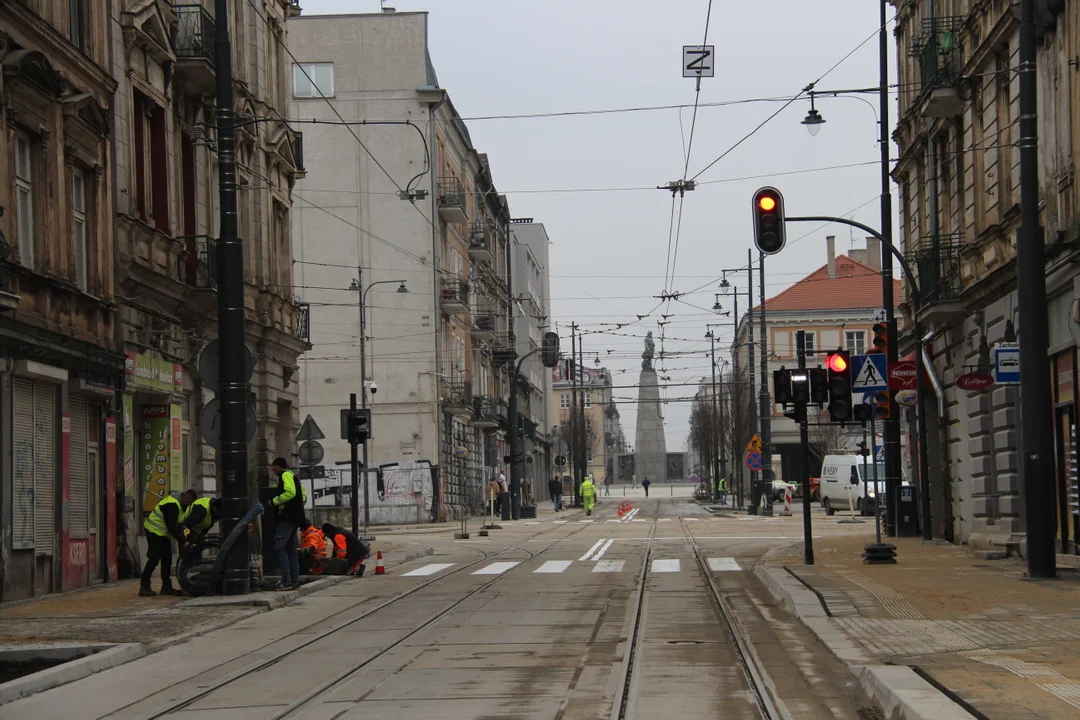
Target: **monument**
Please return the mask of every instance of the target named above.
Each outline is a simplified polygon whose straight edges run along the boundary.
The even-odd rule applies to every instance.
[[[653,363],[655,348],[651,330],[645,338],[645,347],[642,357],[642,367],[639,380],[636,429],[635,464],[636,481],[640,483],[647,476],[651,482],[665,482],[667,478],[667,458],[665,432],[657,378]]]

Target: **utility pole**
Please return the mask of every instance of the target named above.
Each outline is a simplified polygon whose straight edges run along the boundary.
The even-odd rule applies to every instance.
[[[351,519],[352,531],[354,535],[359,535],[358,528],[358,517],[359,519],[358,503],[359,462],[357,448],[357,443],[350,441],[350,466],[352,479],[351,486]],[[357,408],[357,397],[356,393],[350,393],[350,417],[355,416]],[[365,510],[368,505],[365,501]],[[312,488],[314,484],[312,480]]]
[[[510,445],[510,504],[502,503],[502,520],[519,520],[521,504],[520,493],[523,456],[522,450],[523,438],[519,436],[518,402],[517,381],[518,367],[515,362],[516,358],[516,342],[514,312],[515,301],[512,287],[513,243],[511,235],[510,217],[506,217],[506,238],[507,242],[506,259],[508,315],[508,341],[511,357],[507,365],[509,372],[509,387],[508,418]]]
[[[809,480],[810,450],[809,450],[807,401],[808,395],[798,395],[793,393],[796,405],[795,416],[799,424],[800,436],[800,476],[803,499],[804,549],[804,565],[814,565],[814,556],[811,525],[811,506]],[[805,331],[799,329],[796,333],[796,340],[798,371],[804,385],[803,393],[808,393],[809,381],[807,374],[805,341],[806,335]]]
[[[361,408],[367,408],[366,365],[366,328],[362,266],[358,264],[358,286],[360,321],[360,352]],[[369,442],[366,436],[363,441],[362,465],[363,472],[364,519],[365,535],[370,523],[370,505],[367,472],[369,465]],[[357,499],[357,487],[360,477],[354,463],[352,482],[352,499],[354,510],[354,518],[359,514],[355,511]],[[353,454],[355,454],[355,445],[353,445]],[[356,534],[356,528],[354,527],[353,533]],[[355,409],[354,404],[351,410]]]
[[[580,421],[578,425],[579,440],[580,466],[582,474],[581,479],[588,474],[588,459],[587,434],[585,408],[586,387],[582,376],[583,360],[583,334],[579,339],[577,345],[578,356],[576,366],[580,380],[581,390],[578,397],[579,404]]]
[[[577,380],[578,372],[576,367],[577,361],[577,323],[571,323],[572,339],[571,357],[568,363],[568,370],[571,381],[570,432],[569,446],[570,462],[572,471],[573,493],[573,506],[577,507],[580,501],[579,490],[580,485],[579,476],[579,459],[577,446],[578,442],[577,427],[577,409],[578,405]]]
[[[1021,223],[1017,233],[1017,294],[1020,299],[1018,311],[1020,328],[1021,420],[1023,431],[1020,439],[1023,476],[1028,576],[1035,578],[1053,578],[1056,574],[1055,548],[1053,444],[1048,346],[1044,238],[1039,216],[1037,121],[1036,30],[1034,0],[1021,0],[1021,22],[1019,34],[1019,99]]]
[[[892,206],[890,170],[889,97],[888,65],[889,35],[887,8],[890,0],[880,0],[879,64],[880,168],[881,183],[880,220],[881,233],[887,245],[892,246]],[[890,393],[891,418],[884,421],[884,437],[887,507],[894,508],[898,506],[901,471],[900,438],[900,412],[894,393]],[[882,294],[886,324],[889,329],[887,361],[890,366],[898,361],[898,340],[896,336],[895,305],[893,286],[893,261],[891,253],[883,252],[881,264]],[[887,522],[887,534],[895,537],[897,528],[894,519]],[[886,517],[895,518],[895,513],[889,512]],[[916,338],[916,346],[922,339]]]
[[[761,439],[762,461],[761,483],[763,493],[768,493],[770,498],[772,492],[771,483],[773,476],[771,457],[771,417],[773,413],[768,385],[768,363],[769,359],[765,313],[766,289],[765,282],[764,253],[759,252],[760,342],[761,347],[760,372]],[[768,516],[773,515],[772,501],[765,502],[764,514]]]
[[[247,407],[249,388],[243,365],[245,332],[243,247],[238,235],[237,194],[232,57],[229,31],[230,5],[226,0],[215,0],[216,30],[215,45],[217,125],[217,141],[219,168],[220,233],[217,246],[218,285],[219,394],[221,410],[221,435],[219,459],[222,473],[222,500],[221,521],[222,533],[227,537],[248,511]],[[247,594],[250,590],[248,534],[243,532],[238,535],[225,563],[222,586],[223,595]]]
[[[757,406],[754,401],[753,392],[755,385],[755,349],[753,311],[752,307],[753,299],[753,279],[752,250],[748,250],[748,262],[747,266],[748,280],[748,294],[749,302],[747,311],[748,323],[748,381],[747,400],[749,408],[750,435],[756,434],[758,430],[757,423]],[[757,514],[760,490],[759,476],[756,471],[750,470],[750,514]]]

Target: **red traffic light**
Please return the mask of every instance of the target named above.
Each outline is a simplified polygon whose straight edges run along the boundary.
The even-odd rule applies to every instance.
[[[775,187],[763,187],[754,192],[752,205],[753,215],[754,241],[758,250],[765,254],[775,254],[781,251],[786,243],[783,196]]]
[[[843,354],[836,353],[832,354],[829,354],[826,359],[826,365],[831,371],[839,373],[846,372],[848,369],[848,360]]]
[[[771,212],[776,206],[776,199],[768,195],[760,197],[758,204],[761,209],[767,212]]]

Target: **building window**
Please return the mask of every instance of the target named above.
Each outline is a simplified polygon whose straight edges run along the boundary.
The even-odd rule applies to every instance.
[[[570,397],[569,393],[560,393],[560,409],[570,409]]]
[[[156,228],[170,234],[169,213],[169,199],[167,158],[168,152],[165,111],[147,97],[136,93],[134,105],[134,118],[136,205],[139,216],[144,220],[151,221]]]
[[[68,0],[69,8],[69,34],[71,43],[80,50],[85,50],[84,14],[82,5],[86,0]]]
[[[582,395],[584,395],[584,408],[591,408],[592,404],[591,399],[591,393],[586,392]]]
[[[75,258],[75,271],[77,287],[84,292],[88,292],[87,244],[86,180],[84,172],[80,170],[75,170],[72,175],[73,238]]]
[[[29,137],[21,133],[15,133],[15,180],[18,246],[20,262],[23,266],[32,268],[34,264],[34,205],[32,175],[32,145]]]
[[[334,95],[333,63],[298,63],[293,66],[294,97],[301,98],[309,98],[330,97]]]
[[[806,354],[810,354],[814,352],[816,347],[815,338],[815,332],[804,332],[804,350]]]
[[[848,352],[853,355],[862,355],[865,351],[865,335],[864,331],[845,331],[845,346]]]

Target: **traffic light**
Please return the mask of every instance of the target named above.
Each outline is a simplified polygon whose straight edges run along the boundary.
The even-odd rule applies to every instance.
[[[769,255],[779,253],[786,244],[783,198],[780,192],[772,187],[763,187],[756,192],[753,197],[754,237],[756,247],[763,253]]]
[[[820,408],[827,403],[829,394],[828,387],[828,375],[825,369],[819,367],[809,369],[810,387],[810,402],[817,404]]]
[[[868,457],[870,453],[869,452],[866,441],[860,441],[856,443],[856,445],[859,451],[858,454],[864,457]]]
[[[348,425],[349,437],[348,439],[350,444],[359,444],[371,438],[371,410],[368,408],[358,409],[349,416]]]
[[[545,332],[541,351],[542,363],[545,367],[552,368],[557,367],[560,359],[559,338],[558,333],[554,332]]]
[[[888,353],[888,327],[886,323],[881,322],[873,325],[872,330],[874,338],[872,342],[873,348],[869,351],[872,353]]]
[[[847,351],[838,349],[828,354],[826,358],[826,364],[828,379],[829,402],[828,406],[830,421],[844,423],[852,420],[852,399],[850,369],[850,355]]]
[[[773,394],[774,402],[785,407],[792,402],[792,395],[791,372],[782,367],[780,369],[773,372]]]
[[[810,381],[808,372],[802,369],[791,372],[792,401],[798,406],[807,404],[810,400]]]
[[[872,419],[874,410],[871,405],[864,403],[853,405],[853,418],[855,422],[864,423],[869,423]]]
[[[882,420],[891,419],[891,394],[887,391],[875,393],[876,413],[876,418]]]

